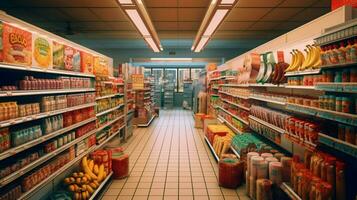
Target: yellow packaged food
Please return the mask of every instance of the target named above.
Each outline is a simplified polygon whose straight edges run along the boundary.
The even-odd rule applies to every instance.
[[[52,40],[51,42],[48,38],[35,34],[34,33],[32,37],[33,47],[33,58],[32,62],[34,67],[48,68],[52,68]]]

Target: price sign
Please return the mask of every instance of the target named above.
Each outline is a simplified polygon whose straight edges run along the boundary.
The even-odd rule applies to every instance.
[[[144,75],[142,74],[133,74],[132,77],[132,85],[134,90],[137,89],[144,89]]]

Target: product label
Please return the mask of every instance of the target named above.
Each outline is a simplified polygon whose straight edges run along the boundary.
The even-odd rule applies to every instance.
[[[46,68],[52,67],[52,48],[51,44],[53,44],[50,42],[45,38],[34,35],[33,36],[33,66],[41,67]]]

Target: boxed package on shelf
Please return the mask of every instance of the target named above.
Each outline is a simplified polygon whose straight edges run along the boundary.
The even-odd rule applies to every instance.
[[[80,52],[81,58],[81,72],[91,74],[93,74],[94,70],[94,58],[92,54],[82,51]]]
[[[49,38],[41,36],[41,35],[33,33],[32,36],[32,50],[33,54],[32,65],[36,67],[48,68],[52,68],[53,61],[52,60],[52,40],[49,39]]]
[[[324,199],[347,199],[347,195],[346,174],[347,167],[345,163],[339,160],[335,157],[329,154],[322,152],[318,151],[313,153],[309,152],[305,152],[304,162],[300,161],[299,157],[295,156],[291,165],[291,180],[292,189],[303,199],[316,199],[320,196]]]
[[[5,62],[5,63],[22,65],[27,66],[31,66],[32,62],[32,33],[27,31],[11,25],[7,23],[0,21],[0,26],[2,30],[0,37],[2,41],[2,54],[3,54],[0,58],[2,58],[1,62]]]

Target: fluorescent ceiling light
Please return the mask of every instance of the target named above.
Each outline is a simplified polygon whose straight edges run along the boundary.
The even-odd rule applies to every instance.
[[[154,52],[160,52],[160,50],[157,46],[153,39],[150,37],[146,38],[144,38],[152,49],[153,49]]]
[[[214,4],[218,1],[216,0],[212,0],[211,3],[212,4]]]
[[[145,24],[139,14],[137,10],[135,9],[128,9],[126,10],[125,10],[128,15],[131,19],[140,32],[144,37],[146,36],[150,36],[150,34]]]
[[[192,61],[192,58],[152,58],[149,60],[154,61]]]
[[[195,52],[200,52],[205,45],[209,39],[209,37],[202,37],[195,50]]]
[[[117,1],[121,4],[133,4],[132,0],[119,0]]]
[[[222,4],[232,4],[236,1],[234,0],[222,0],[221,3]]]
[[[221,9],[217,10],[210,22],[203,35],[204,36],[211,36],[215,30],[216,30],[218,26],[222,21],[229,10],[227,9]]]

